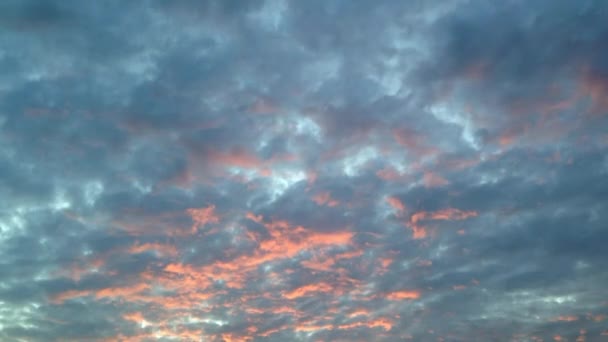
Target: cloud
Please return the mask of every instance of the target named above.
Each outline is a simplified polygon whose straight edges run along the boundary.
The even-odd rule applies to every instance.
[[[86,3],[71,1],[7,1],[0,4],[0,68],[4,71],[0,89],[0,340],[181,341],[277,341],[598,340],[604,337],[608,306],[605,300],[608,184],[608,121],[607,6],[597,1],[510,1],[499,3],[453,0],[445,2],[251,1],[167,1]]]

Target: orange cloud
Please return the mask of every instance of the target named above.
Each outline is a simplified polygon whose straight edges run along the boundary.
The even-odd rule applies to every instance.
[[[253,253],[240,255],[231,260],[223,261],[216,261],[206,265],[196,266],[179,263],[170,263],[165,266],[162,273],[144,277],[149,281],[153,281],[162,288],[173,293],[169,296],[156,297],[152,294],[144,293],[137,293],[128,300],[154,303],[162,307],[166,310],[186,309],[225,293],[214,288],[214,283],[220,279],[228,288],[244,289],[246,284],[255,278],[260,265],[267,262],[272,262],[293,257],[302,251],[309,250],[313,251],[323,248],[323,253],[330,253],[331,249],[326,248],[335,245],[350,245],[354,232],[317,232],[298,226],[292,226],[289,222],[283,221],[264,222],[263,217],[250,214],[246,216],[264,225],[268,231],[270,238],[260,241],[257,248]],[[326,283],[306,285],[283,293],[282,297],[290,300],[320,293],[343,293],[342,286],[350,284],[348,279],[344,278],[343,271],[338,271],[337,285],[333,287]],[[361,255],[362,251],[356,250],[330,255],[322,261],[315,259],[302,262],[305,267],[320,270],[332,271],[332,267],[339,258],[348,258]],[[247,312],[252,312],[262,313],[266,311],[278,313],[297,315],[298,311],[285,307],[261,309],[253,307],[245,307]],[[243,304],[247,297],[240,297],[238,306]],[[261,296],[272,296],[268,293]],[[280,279],[272,283],[280,283]]]
[[[402,214],[405,210],[406,209],[404,204],[397,198],[392,196],[390,196],[386,198],[386,202],[394,209],[400,214]]]
[[[151,284],[141,283],[130,286],[110,288],[107,288],[99,290],[95,293],[96,298],[102,298],[131,297],[142,292],[148,290]]]
[[[122,315],[123,319],[137,323],[140,323],[146,320],[141,312],[131,312],[133,313],[129,313]]]
[[[384,257],[386,258],[380,258],[380,263],[382,266],[382,267],[386,269],[388,267],[392,264],[394,260],[393,259],[389,257]]]
[[[335,328],[327,323],[340,309],[328,310],[321,321],[301,323],[308,313],[285,305],[291,300],[327,295],[329,299],[343,294],[359,285],[357,279],[352,279],[348,269],[343,267],[336,267],[342,260],[354,258],[363,255],[363,249],[353,248],[353,231],[317,231],[280,220],[266,221],[263,216],[247,213],[245,217],[266,227],[267,234],[262,234],[254,241],[255,247],[253,251],[225,257],[198,266],[175,260],[167,264],[168,260],[139,274],[136,282],[95,290],[70,290],[51,297],[52,302],[60,304],[69,299],[93,295],[90,299],[118,301],[152,308],[155,313],[154,321],[149,323],[155,334],[143,338],[162,338],[182,340],[193,340],[196,336],[213,340],[217,338],[240,340],[254,336],[267,336],[279,330],[298,327],[299,331],[309,331]],[[268,313],[291,316],[294,322],[290,325],[265,331],[252,329],[235,334],[207,336],[202,332],[188,327],[189,312],[210,313],[220,308],[245,311],[251,319],[250,325],[255,328],[259,322],[259,316]],[[294,271],[290,269],[266,273],[263,280],[270,287],[259,293],[245,286],[253,281],[260,281],[260,265],[267,262],[276,262],[294,257],[303,251],[310,251],[314,258],[301,262],[304,267],[328,272],[328,281],[305,285],[295,288],[284,288],[282,277]],[[155,252],[167,257],[177,257],[179,253],[175,245],[157,242],[139,243],[120,249],[120,253],[136,253]],[[201,208],[192,208],[185,211],[194,221],[193,231],[208,224],[220,222],[213,205]],[[122,315],[124,320],[140,324],[145,320],[144,313],[136,311]],[[389,329],[390,321],[375,320],[361,325]],[[260,298],[273,302],[271,306],[259,307]],[[229,289],[239,289],[240,296],[227,296]],[[134,336],[119,340],[129,340],[138,341]],[[190,235],[181,234],[177,238],[186,238]]]
[[[448,181],[442,177],[432,172],[428,171],[424,172],[423,179],[424,186],[428,188],[439,187],[449,184],[449,181]]]
[[[428,146],[423,136],[419,133],[415,131],[404,128],[393,130],[393,136],[396,142],[406,148],[407,152],[412,154],[417,157],[433,156],[438,153],[438,149]]]
[[[276,328],[270,329],[258,334],[258,336],[265,337],[269,336],[275,333],[285,329],[287,327],[278,327],[280,328]]]
[[[514,143],[516,136],[517,135],[513,132],[509,132],[501,135],[498,140],[500,145],[504,147],[511,145]]]
[[[67,300],[80,297],[91,295],[91,291],[83,290],[69,290],[53,295],[50,301],[54,304],[60,304]]]
[[[87,260],[81,263],[83,264],[76,263],[65,269],[60,270],[56,273],[61,276],[66,276],[75,281],[79,281],[83,276],[99,272],[104,266],[105,260],[99,257],[92,260]]]
[[[326,259],[322,261],[317,259],[310,260],[306,260],[301,262],[302,266],[306,267],[307,268],[319,271],[329,272],[332,271],[332,266],[334,266],[335,262],[333,259],[329,258]]]
[[[559,316],[551,320],[554,321],[562,321],[567,322],[578,321],[579,318],[576,316]]]
[[[421,294],[421,292],[417,290],[404,290],[400,291],[396,291],[388,293],[386,296],[387,299],[392,301],[396,301],[410,299],[408,300],[416,299],[420,298]]]
[[[105,338],[97,340],[95,341],[104,342],[114,342],[118,341],[123,342],[139,342],[154,339],[158,339],[158,337],[153,334],[143,333],[139,333],[141,334],[136,334],[127,336],[120,334],[113,336],[109,338]]]
[[[448,158],[444,160],[439,161],[438,165],[440,169],[457,170],[461,170],[470,168],[475,166],[479,164],[481,160],[480,157],[470,159],[458,159]]]
[[[426,237],[427,236],[427,232],[425,228],[421,226],[415,226],[415,225],[411,227],[413,233],[412,235],[413,239],[422,239]]]
[[[330,330],[334,327],[330,324],[326,324],[324,325],[298,325],[295,327],[295,331],[309,332],[313,332],[321,330]]]
[[[197,296],[207,298],[212,294],[204,293],[200,293],[210,287],[214,280],[223,280],[229,288],[242,288],[246,279],[241,272],[234,272],[239,270],[238,266],[227,262],[217,262],[210,264],[196,267],[189,265],[177,263],[168,264],[164,269],[168,276],[158,280],[164,287],[175,290],[179,290],[180,293],[184,293],[190,296]]]
[[[252,337],[244,336],[237,336],[234,334],[224,333],[223,335],[222,333],[222,338],[224,338],[225,342],[248,342],[253,340],[253,338]]]
[[[358,316],[367,316],[370,314],[369,310],[362,308],[358,309],[357,309],[347,315],[349,316],[347,317],[352,318]]]
[[[438,211],[428,212],[423,211],[414,213],[410,219],[409,225],[413,232],[413,239],[419,239],[423,238],[427,236],[427,232],[424,226],[420,225],[419,222],[425,220],[463,220],[467,219],[471,217],[475,217],[479,214],[474,211],[462,211],[458,209],[450,208],[439,210]]]
[[[317,205],[321,206],[325,205],[329,207],[334,207],[340,204],[339,203],[339,202],[331,198],[331,195],[327,192],[323,192],[318,194],[313,197],[313,200]]]
[[[132,254],[137,254],[149,251],[154,251],[160,254],[168,256],[176,256],[178,253],[177,248],[173,245],[157,243],[145,243],[143,244],[136,244],[129,248],[128,252]]]
[[[199,228],[211,223],[219,223],[219,218],[215,212],[215,205],[211,205],[203,208],[193,208],[187,209],[187,212],[190,216],[193,222],[191,230],[193,234],[196,233]]]
[[[338,326],[338,329],[346,330],[355,328],[359,327],[363,327],[372,328],[379,327],[385,330],[385,331],[389,331],[392,327],[393,323],[389,320],[385,318],[380,318],[378,319],[366,322],[357,322],[346,324],[345,324]]]
[[[250,212],[249,211],[246,215],[246,218],[253,221],[257,223],[262,223],[263,221],[263,216],[261,215],[256,215]]]
[[[444,209],[432,212],[418,212],[412,215],[411,220],[412,223],[416,223],[422,220],[463,220],[471,217],[475,217],[479,214],[474,211],[462,211],[458,209],[452,208]]]
[[[106,288],[98,290],[70,290],[59,293],[52,296],[51,301],[54,304],[60,304],[67,300],[75,298],[93,295],[98,299],[107,298],[114,298],[123,297],[129,300],[137,300],[140,293],[150,288],[149,284],[142,283],[130,286],[110,288]]]
[[[354,234],[353,232],[345,231],[341,232],[319,232],[308,234],[307,238],[308,242],[314,246],[333,245],[349,245]]]
[[[225,167],[254,168],[262,168],[264,163],[255,155],[247,152],[243,149],[239,148],[235,148],[227,152],[213,151],[213,150],[209,152],[209,161],[213,163],[221,165]]]
[[[358,257],[364,254],[363,250],[358,249],[358,250],[344,252],[336,255],[335,257],[337,260],[344,259],[351,259],[357,257]]]
[[[308,296],[312,293],[325,292],[325,293],[330,292],[335,289],[331,286],[325,283],[318,283],[316,284],[311,284],[305,285],[283,294],[283,298],[284,297],[291,300],[302,297]]]
[[[278,315],[279,314],[289,314],[294,315],[298,314],[298,312],[295,308],[284,306],[280,306],[282,307],[275,307],[271,309],[271,312]]]

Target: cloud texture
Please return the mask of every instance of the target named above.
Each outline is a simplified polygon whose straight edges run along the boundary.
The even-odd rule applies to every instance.
[[[193,1],[2,1],[0,4],[0,330],[1,341],[608,341],[608,2],[567,0],[449,1]]]

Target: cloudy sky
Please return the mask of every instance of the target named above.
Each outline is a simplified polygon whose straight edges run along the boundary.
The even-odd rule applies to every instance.
[[[5,0],[0,3],[0,341],[535,341],[608,341],[608,1],[558,0],[450,1],[386,0],[151,1]]]

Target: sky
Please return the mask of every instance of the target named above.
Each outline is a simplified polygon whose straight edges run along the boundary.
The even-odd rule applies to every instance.
[[[0,2],[0,341],[208,341],[213,342],[288,341],[608,341],[608,2],[581,0],[427,1],[365,0],[246,1],[144,0],[138,1],[4,0]]]

